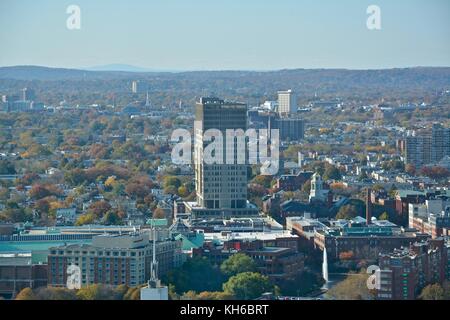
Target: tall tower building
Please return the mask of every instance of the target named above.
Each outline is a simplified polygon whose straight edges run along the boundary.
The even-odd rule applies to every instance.
[[[433,164],[433,165],[437,164],[445,157],[450,155],[450,129],[442,127],[441,125],[433,125],[431,132],[431,134],[421,134],[413,136],[409,136],[406,138],[405,149],[406,156],[405,160],[406,164],[413,164],[416,168],[420,168],[426,165]]]
[[[434,124],[432,130],[432,135],[431,158],[431,163],[437,163],[445,157],[450,155],[450,128],[445,128],[440,125]]]
[[[30,101],[35,99],[35,94],[33,90],[28,88],[23,88],[21,91],[21,100],[24,101]]]
[[[131,84],[131,89],[132,93],[137,93],[137,94],[146,92],[148,89],[147,83],[144,82],[139,80],[133,80]]]
[[[297,101],[296,96],[291,89],[286,91],[279,91],[278,94],[278,112],[280,116],[288,116],[296,113],[297,111]]]
[[[250,216],[259,214],[257,208],[247,202],[247,174],[248,164],[237,164],[237,153],[242,151],[237,149],[238,144],[236,138],[234,142],[234,164],[226,164],[227,153],[233,151],[227,148],[226,137],[226,129],[236,130],[241,129],[245,132],[247,125],[247,107],[244,103],[228,102],[215,98],[202,98],[196,105],[196,125],[194,135],[195,139],[194,162],[195,179],[197,203],[187,203],[187,209],[193,217],[225,217]],[[210,129],[218,129],[223,135],[223,164],[205,164],[204,159],[204,150],[210,142],[204,140],[204,133]],[[245,157],[247,160],[247,144],[245,144]]]
[[[430,163],[431,159],[431,144],[432,138],[428,135],[422,135],[418,136],[409,136],[406,138],[405,149],[405,160],[406,164],[412,164],[418,169],[425,165]]]

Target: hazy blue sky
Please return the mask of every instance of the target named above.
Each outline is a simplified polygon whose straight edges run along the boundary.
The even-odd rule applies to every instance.
[[[230,69],[332,68],[384,68],[414,66],[450,66],[450,0],[222,0],[12,0],[0,0],[0,66],[28,64],[63,67],[83,67],[110,64],[130,64],[148,68],[181,70]],[[381,7],[382,30],[372,32],[366,28],[366,9],[371,3]],[[66,25],[66,7],[72,3],[81,7],[81,30],[67,30]]]

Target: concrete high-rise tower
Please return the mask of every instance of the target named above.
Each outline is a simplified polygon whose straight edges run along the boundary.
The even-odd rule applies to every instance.
[[[242,129],[245,133],[247,126],[247,104],[226,101],[215,98],[201,98],[196,107],[196,124],[194,135],[195,143],[194,160],[195,182],[197,199],[197,203],[188,203],[187,208],[194,217],[219,217],[250,216],[259,214],[257,208],[247,203],[247,174],[248,164],[237,164],[237,152],[245,152],[247,157],[247,143],[244,150],[238,150],[236,139],[234,143],[234,164],[228,164],[226,160],[227,152],[232,152],[227,146],[225,139],[227,129],[237,130]],[[203,158],[205,149],[210,142],[204,140],[204,133],[210,129],[218,129],[223,135],[223,164],[205,164]]]
[[[296,96],[292,90],[289,90],[285,91],[279,91],[278,94],[278,112],[280,116],[288,116],[297,113],[297,101]]]

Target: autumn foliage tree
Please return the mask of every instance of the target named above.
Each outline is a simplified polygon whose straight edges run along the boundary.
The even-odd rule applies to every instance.
[[[450,172],[447,168],[436,166],[432,167],[423,167],[420,172],[422,174],[433,179],[437,180],[446,179],[450,177]]]
[[[38,184],[33,185],[29,192],[29,196],[33,199],[38,200],[46,197],[53,196],[58,196],[62,195],[62,190],[61,190],[57,187],[55,185],[47,184],[46,185],[37,183]]]
[[[111,206],[108,202],[104,201],[97,201],[90,205],[88,209],[88,213],[90,213],[94,215],[94,216],[98,218],[102,218],[112,207]]]

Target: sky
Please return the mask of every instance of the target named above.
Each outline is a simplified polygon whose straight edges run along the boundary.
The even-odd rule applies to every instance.
[[[37,65],[55,67],[81,68],[112,64],[126,64],[157,70],[270,70],[300,68],[328,68],[373,69],[422,66],[450,66],[450,0],[158,0],[0,0],[0,66],[25,65]],[[365,24],[370,15],[366,12],[368,5],[376,5],[380,8],[381,30],[369,30]],[[65,12],[69,5],[78,5],[81,11],[79,30],[69,30],[65,24],[70,15]]]

